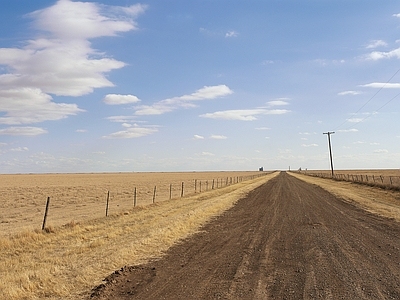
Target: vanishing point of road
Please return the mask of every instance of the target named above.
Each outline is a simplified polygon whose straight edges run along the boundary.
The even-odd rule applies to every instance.
[[[400,299],[400,223],[372,214],[338,198],[319,187],[305,182],[283,172],[276,177],[252,191],[232,208],[203,227],[200,232],[170,249],[162,259],[140,266],[126,267],[110,276],[107,283],[93,292],[91,299],[261,299]]]

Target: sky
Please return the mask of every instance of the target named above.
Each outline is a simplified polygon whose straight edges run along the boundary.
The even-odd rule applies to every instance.
[[[334,169],[400,168],[400,2],[395,0],[146,0],[139,2],[128,0],[73,1],[69,0],[16,0],[0,2],[0,173],[52,173],[257,170],[262,166],[265,170],[330,169],[327,131],[331,133]]]

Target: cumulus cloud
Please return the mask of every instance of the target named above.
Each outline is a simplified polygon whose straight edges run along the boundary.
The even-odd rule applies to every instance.
[[[225,35],[226,38],[236,37],[238,36],[238,32],[231,30],[233,31],[228,31]]]
[[[137,138],[153,134],[159,131],[158,130],[155,126],[143,127],[139,126],[135,124],[131,127],[122,126],[126,128],[125,129],[117,132],[112,133],[106,136],[103,136],[103,138],[110,139],[124,139]]]
[[[211,134],[210,139],[215,139],[220,140],[227,139],[227,137],[223,135],[212,135]]]
[[[126,32],[132,30],[137,29],[137,25],[133,18],[144,12],[147,6],[138,4],[127,7],[120,7],[101,5],[95,3],[85,2],[75,2],[68,0],[59,0],[55,5],[41,10],[35,11],[29,15],[35,19],[35,25],[38,29],[50,32],[57,37],[65,39],[87,39],[105,36],[115,36],[117,32]],[[121,16],[122,12],[125,16]]]
[[[0,111],[5,112],[4,116],[0,117],[0,124],[15,125],[37,123],[49,120],[59,120],[65,118],[70,115],[75,115],[83,110],[78,108],[77,104],[54,103],[50,95],[43,93],[39,88],[15,88],[17,89],[0,90]]]
[[[373,151],[375,153],[386,153],[390,152],[386,149],[378,149]]]
[[[50,95],[65,96],[80,96],[93,92],[94,88],[109,87],[114,85],[106,77],[107,72],[124,67],[125,63],[115,60],[96,50],[91,47],[90,39],[108,36],[114,36],[119,33],[137,29],[135,18],[145,10],[147,6],[135,5],[127,7],[107,6],[89,2],[78,2],[67,0],[59,0],[54,5],[34,12],[28,15],[33,21],[33,27],[39,31],[38,37],[21,43],[22,47],[14,48],[0,48],[0,63],[5,71],[0,76],[0,111],[6,114],[0,118],[0,124],[24,124],[35,123],[50,120],[58,120],[83,111],[75,104],[55,103]]]
[[[115,105],[128,104],[140,102],[140,99],[137,97],[133,95],[125,95],[113,94],[109,94],[105,96],[103,100],[104,103],[110,105]]]
[[[173,111],[180,108],[191,108],[196,106],[193,102],[204,100],[209,100],[218,98],[232,94],[233,92],[228,86],[224,85],[218,85],[216,86],[205,86],[202,88],[191,94],[181,96],[167,99],[157,102],[152,105],[144,105],[136,107],[135,115],[160,115],[169,112]]]
[[[29,151],[29,148],[27,147],[16,147],[18,148],[14,148],[10,149],[10,151],[15,152],[24,152]]]
[[[374,49],[380,47],[386,47],[387,45],[387,43],[385,41],[381,40],[373,40],[365,47],[368,49]]]
[[[357,132],[360,130],[356,129],[352,128],[354,129],[337,130],[337,132],[347,133],[348,132]]]
[[[268,106],[282,106],[289,105],[289,102],[287,102],[288,98],[279,98],[281,99],[277,99],[272,101],[267,102]]]
[[[338,93],[339,96],[352,95],[358,95],[362,93],[360,91],[356,91],[350,90],[349,91],[345,91],[341,92]]]
[[[269,130],[272,128],[266,127],[258,127],[254,129],[258,130]]]
[[[21,136],[35,136],[47,133],[47,130],[37,127],[7,127],[9,128],[1,129],[0,130],[0,135],[4,135]]]
[[[280,109],[269,110],[262,108],[257,109],[251,109],[235,110],[231,110],[219,111],[212,113],[208,113],[200,115],[200,117],[213,119],[228,120],[252,121],[257,120],[257,115],[278,115],[285,114],[291,111],[288,110]]]
[[[375,60],[387,59],[396,58],[400,58],[400,48],[398,48],[393,50],[385,52],[383,51],[374,51],[366,55],[366,59],[369,60]]]
[[[379,88],[396,89],[400,88],[400,83],[385,83],[373,82],[375,83],[364,84],[366,85],[361,85],[362,87]]]
[[[204,138],[204,136],[198,135],[195,134],[193,138],[193,139],[198,140],[203,140]]]
[[[364,120],[364,118],[351,118],[346,120],[349,122],[352,123],[358,123]]]
[[[134,116],[109,116],[111,117],[107,117],[106,119],[112,122],[121,123],[127,123],[136,120],[136,117]]]
[[[212,154],[214,153],[204,151],[204,152],[201,153],[202,156],[215,156],[215,154]]]

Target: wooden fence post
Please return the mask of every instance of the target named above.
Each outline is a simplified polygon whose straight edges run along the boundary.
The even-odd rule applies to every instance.
[[[214,183],[215,183],[213,178],[212,185],[212,189],[214,189]]]
[[[185,196],[184,195],[184,182],[182,182],[181,189],[181,197]]]
[[[153,201],[153,205],[155,203],[156,193],[156,185],[154,188],[153,199],[152,203]]]
[[[171,201],[172,197],[172,184],[170,184],[170,189],[169,198]]]
[[[45,210],[44,217],[42,225],[42,230],[46,229],[45,228],[47,217],[50,200],[50,197],[47,197],[46,205]]]
[[[109,204],[110,191],[109,190],[107,194],[106,205],[106,218],[108,216]]]
[[[195,179],[194,186],[194,190],[196,194],[197,191],[197,179]]]
[[[137,204],[137,189],[135,186],[134,191],[134,201],[133,204],[135,208]]]

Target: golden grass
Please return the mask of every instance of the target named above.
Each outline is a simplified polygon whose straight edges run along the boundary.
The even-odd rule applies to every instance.
[[[351,202],[368,211],[385,217],[400,221],[400,193],[397,191],[384,190],[364,185],[354,184],[350,182],[338,181],[323,178],[313,177],[298,173],[290,172],[289,174],[309,183],[318,185],[329,192],[347,201]]]
[[[338,169],[340,170],[334,170],[335,175],[336,174],[341,174],[360,175],[364,175],[373,176],[371,175],[380,176],[400,176],[400,169],[362,169],[346,170],[342,170]],[[324,174],[329,175],[331,174],[331,170],[303,170],[300,172],[310,174]]]
[[[80,222],[90,219],[99,218],[105,215],[105,209],[107,192],[110,191],[110,213],[120,213],[131,209],[133,205],[134,188],[137,190],[137,205],[143,205],[152,204],[154,186],[157,186],[156,195],[156,202],[168,200],[170,195],[169,190],[172,184],[172,198],[181,197],[181,184],[184,183],[184,195],[194,194],[194,183],[197,178],[197,190],[199,192],[201,179],[202,191],[206,190],[208,180],[208,188],[212,189],[212,180],[215,179],[214,186],[219,186],[226,183],[226,179],[237,180],[238,177],[247,177],[260,174],[260,172],[178,172],[174,173],[105,173],[83,174],[30,174],[0,175],[0,189],[1,193],[0,210],[0,236],[8,235],[41,228],[47,197],[51,197],[47,224],[51,226],[60,226],[72,222]]]
[[[110,216],[82,222],[71,221],[62,227],[50,227],[50,233],[44,233],[38,230],[22,232],[10,237],[0,238],[0,299],[81,299],[87,296],[89,291],[112,272],[126,265],[139,264],[162,255],[169,247],[199,230],[201,225],[233,206],[236,201],[258,186],[277,175],[277,172],[262,177],[202,193],[157,203],[152,205],[138,207]]]

